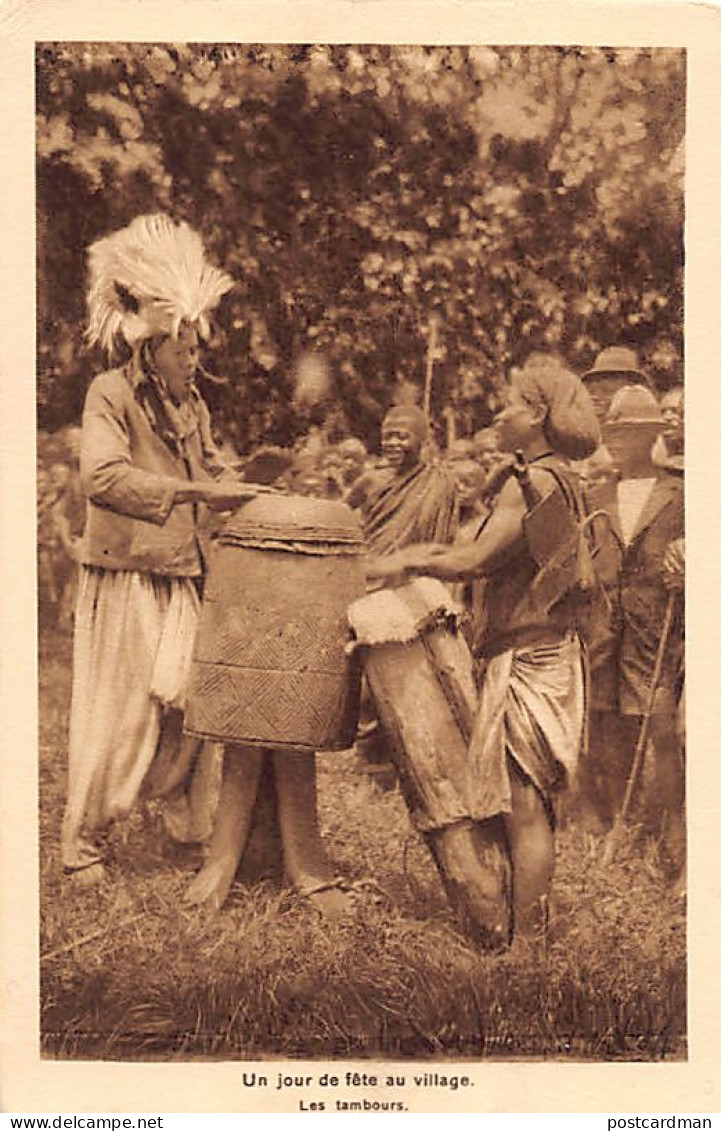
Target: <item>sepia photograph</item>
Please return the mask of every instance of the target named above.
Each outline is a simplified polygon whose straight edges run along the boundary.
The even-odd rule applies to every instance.
[[[684,412],[686,50],[657,46],[47,40],[35,43],[37,602],[39,705],[39,1009],[42,1058],[67,1061],[330,1061],[407,1062],[405,1077],[486,1061],[685,1062],[687,1058]],[[374,1110],[398,1110],[379,1093]]]

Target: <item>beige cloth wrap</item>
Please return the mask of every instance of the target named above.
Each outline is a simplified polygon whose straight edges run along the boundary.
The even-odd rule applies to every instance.
[[[508,761],[509,754],[537,788],[549,807],[554,794],[574,776],[581,748],[585,717],[585,686],[581,642],[576,634],[570,632],[557,643],[507,650],[487,661],[479,689],[479,707],[474,723],[469,752],[473,778],[478,784],[476,796],[478,817],[487,817],[512,811]]]

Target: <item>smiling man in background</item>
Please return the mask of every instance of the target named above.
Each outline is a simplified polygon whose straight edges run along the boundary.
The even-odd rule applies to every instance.
[[[381,431],[381,448],[384,467],[361,476],[352,488],[359,501],[365,536],[370,550],[377,555],[385,555],[420,542],[452,543],[458,530],[458,494],[456,481],[449,469],[426,459],[424,448],[430,438],[427,419],[421,409],[411,403],[392,406],[383,419]],[[386,747],[372,703],[364,690],[361,710],[362,718],[357,745],[361,771],[370,774],[379,785],[390,785],[395,779],[395,769],[389,761]]]
[[[374,553],[389,553],[418,542],[452,542],[457,526],[457,490],[454,478],[447,469],[425,459],[423,449],[429,438],[428,422],[422,411],[416,405],[396,405],[390,409],[383,420],[381,432],[381,449],[386,466],[383,476],[375,479],[374,488],[368,494],[363,512],[365,536]]]

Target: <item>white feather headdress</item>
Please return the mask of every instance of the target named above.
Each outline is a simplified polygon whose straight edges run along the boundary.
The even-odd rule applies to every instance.
[[[186,322],[196,326],[201,336],[207,337],[209,332],[208,316],[223,296],[234,284],[230,276],[207,263],[201,237],[185,223],[175,224],[166,215],[158,213],[138,217],[127,227],[94,243],[88,251],[89,278],[87,339],[90,344],[99,343],[112,357],[119,335],[132,347],[143,340],[161,334],[177,335],[180,324]]]

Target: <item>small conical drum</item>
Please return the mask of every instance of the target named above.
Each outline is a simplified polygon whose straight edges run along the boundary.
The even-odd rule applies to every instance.
[[[436,580],[421,578],[396,589],[375,591],[355,603],[348,612],[351,626],[364,658],[364,670],[383,730],[398,771],[400,784],[412,821],[429,846],[450,901],[462,917],[466,929],[485,947],[498,950],[509,943],[512,929],[510,863],[502,817],[485,814],[468,755],[469,741],[477,702],[472,657],[459,628],[459,612],[445,587]]]
[[[345,749],[353,744],[357,725],[360,681],[357,661],[349,652],[348,606],[365,591],[362,532],[354,512],[342,503],[306,497],[270,495],[255,498],[228,520],[220,533],[211,560],[196,639],[185,724],[188,733],[225,742],[268,747],[319,750]]]

